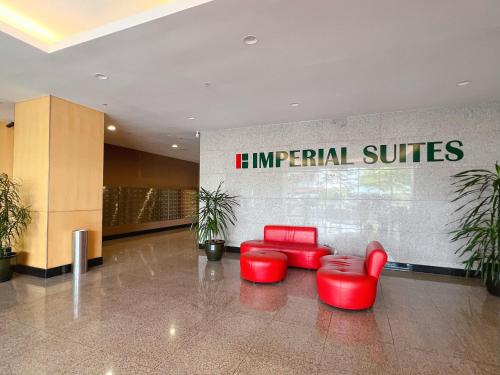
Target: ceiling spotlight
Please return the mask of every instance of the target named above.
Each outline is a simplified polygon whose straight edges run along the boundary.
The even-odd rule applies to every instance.
[[[186,119],[190,120],[194,120],[196,118],[194,117],[189,117]]]
[[[108,104],[106,103],[104,103],[100,105],[104,106],[108,106]]]
[[[108,125],[107,128],[107,130],[112,131],[116,131],[116,129],[117,129],[115,125]]]
[[[243,38],[243,42],[248,45],[252,45],[256,44],[258,40],[257,39],[256,37],[252,35],[249,35]]]
[[[180,147],[176,144],[172,144],[171,148],[172,147],[173,148],[177,148]]]
[[[458,82],[457,85],[460,86],[466,86],[470,84],[470,81],[460,81],[462,82]]]
[[[98,73],[96,73],[95,76],[97,79],[103,80],[107,80],[108,78],[108,76],[104,74]]]
[[[198,131],[196,131],[195,136],[197,138],[201,137],[200,136],[200,132]]]
[[[295,103],[291,103],[290,106],[294,107],[298,107],[299,105],[299,103],[293,102]]]

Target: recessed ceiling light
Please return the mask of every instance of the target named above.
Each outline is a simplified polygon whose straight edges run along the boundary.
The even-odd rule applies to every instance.
[[[108,106],[108,104],[106,103],[104,103],[100,105],[104,106]]]
[[[108,125],[107,128],[109,131],[116,131],[116,126],[114,125]]]
[[[173,148],[177,148],[180,147],[176,144],[172,144],[171,148],[172,147]]]
[[[458,82],[457,85],[460,86],[466,86],[470,84],[470,81],[460,81],[462,82]]]
[[[108,78],[108,76],[104,74],[98,73],[96,73],[95,76],[97,79],[103,80],[107,80]]]
[[[298,107],[299,105],[299,103],[295,102],[293,103],[291,103],[290,106],[294,107]]]
[[[193,120],[196,118],[194,117],[189,117],[186,119]]]
[[[243,42],[248,45],[252,45],[256,44],[258,40],[257,39],[256,37],[252,35],[249,35],[243,38]]]

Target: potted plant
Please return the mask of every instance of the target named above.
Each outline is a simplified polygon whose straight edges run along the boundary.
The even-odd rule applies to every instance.
[[[197,215],[191,227],[196,233],[196,237],[199,243],[203,245],[209,261],[216,261],[221,259],[225,249],[224,245],[228,230],[229,225],[234,225],[237,220],[233,209],[240,204],[237,201],[238,196],[232,196],[222,190],[223,181],[214,192],[201,188],[198,195],[199,203],[199,207]]]
[[[19,195],[19,191],[20,185],[9,178],[7,174],[3,173],[0,176],[0,283],[12,279],[12,268],[11,264],[12,260],[17,255],[12,250],[12,244],[21,234],[24,231],[31,220],[31,216],[28,208],[22,205]]]
[[[454,212],[460,215],[457,221],[458,228],[452,232],[452,241],[460,244],[456,253],[465,258],[463,262],[467,276],[472,271],[480,275],[488,290],[493,295],[500,296],[500,166],[497,161],[494,171],[480,169],[468,170],[454,175],[455,196],[452,201],[460,205]]]

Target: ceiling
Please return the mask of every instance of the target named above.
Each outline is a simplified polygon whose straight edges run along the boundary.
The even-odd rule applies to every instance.
[[[403,0],[319,0],[308,2],[301,0],[216,0],[139,25],[48,54],[4,33],[0,33],[0,102],[11,103],[45,94],[52,94],[107,112],[107,122],[115,124],[119,130],[106,134],[106,142],[196,162],[199,157],[198,140],[194,137],[195,131],[235,127],[323,118],[337,118],[352,114],[373,113],[435,106],[500,100],[500,2],[496,0],[443,0],[425,1]],[[257,35],[258,44],[246,45],[241,41],[247,35]],[[97,80],[94,73],[108,74],[109,80]],[[463,80],[471,81],[469,85],[457,86]],[[174,143],[181,145],[177,150],[170,146]]]
[[[60,0],[0,0],[0,30],[33,46],[49,53],[94,39],[159,18],[211,1],[211,0],[90,0],[81,1]]]

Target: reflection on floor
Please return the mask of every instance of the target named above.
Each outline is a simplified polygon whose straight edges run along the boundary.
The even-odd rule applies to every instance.
[[[11,374],[167,374],[473,374],[500,374],[500,299],[488,295],[478,281],[459,278],[387,272],[382,277],[376,306],[370,311],[348,312],[331,308],[317,301],[314,272],[291,268],[284,283],[273,285],[254,285],[240,280],[238,254],[227,254],[222,262],[210,262],[196,249],[189,231],[179,231],[105,243],[104,264],[83,276],[78,300],[74,299],[71,274],[45,280],[19,275],[11,282],[0,284],[0,344],[1,372]]]

